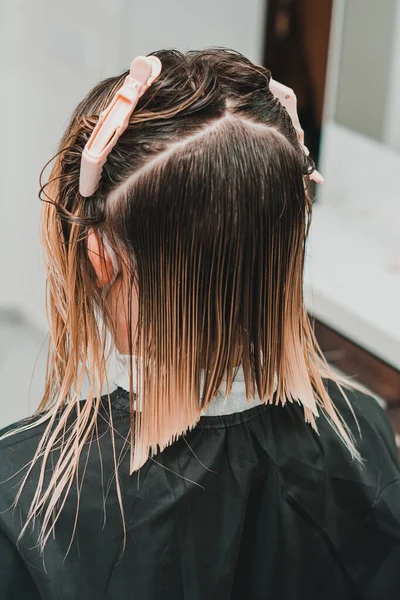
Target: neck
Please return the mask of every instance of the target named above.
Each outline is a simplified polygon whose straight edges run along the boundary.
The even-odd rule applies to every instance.
[[[221,394],[215,397],[206,408],[201,412],[201,416],[212,416],[225,415],[244,411],[259,405],[261,402],[258,396],[247,401],[243,369],[239,367],[232,385],[230,393],[227,398],[225,394],[226,390],[225,378],[220,388]],[[130,363],[132,357],[132,391],[136,395],[137,399],[134,404],[134,410],[140,410],[140,394],[138,394],[138,388],[136,378],[136,363],[141,357],[117,354],[119,369],[115,381],[116,385],[128,392],[130,391]],[[275,390],[277,386],[277,379],[275,376]],[[200,396],[201,395],[202,383],[201,384]]]

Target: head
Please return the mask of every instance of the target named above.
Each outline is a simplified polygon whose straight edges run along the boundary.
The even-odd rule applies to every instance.
[[[105,80],[91,90],[75,110],[63,138],[48,182],[42,187],[43,209],[42,228],[46,257],[51,345],[46,391],[38,411],[77,403],[86,367],[91,385],[87,406],[98,407],[100,391],[107,376],[107,335],[122,354],[141,356],[139,382],[141,411],[132,422],[132,470],[138,469],[152,451],[165,447],[199,420],[200,412],[215,395],[226,377],[228,393],[237,366],[244,369],[247,394],[274,403],[297,402],[303,405],[306,420],[314,426],[319,412],[324,411],[349,448],[353,445],[326,393],[321,376],[330,372],[319,352],[304,308],[302,291],[305,244],[312,210],[306,184],[314,166],[299,142],[290,117],[269,89],[270,73],[233,51],[219,49],[184,53],[173,51],[154,52],[162,62],[162,73],[139,101],[127,128],[108,157],[97,192],[85,199],[78,193],[81,153],[95,126],[100,112],[105,109],[127,74]],[[85,428],[94,427],[95,417],[86,418]],[[274,394],[274,376],[279,384]]]

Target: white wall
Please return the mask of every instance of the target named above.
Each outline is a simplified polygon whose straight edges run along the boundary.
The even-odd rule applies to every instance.
[[[384,140],[384,124],[389,83],[391,78],[392,58],[396,33],[396,9],[399,4],[398,0],[346,0],[344,6],[338,84],[336,102],[336,121],[344,126],[380,141]]]
[[[125,0],[125,14],[128,25],[123,46],[124,59],[128,61],[137,54],[148,53],[161,48],[175,48],[183,50],[198,49],[214,45],[229,47],[240,51],[253,61],[261,61],[267,2],[263,0],[160,0],[150,2],[139,2],[132,0]]]
[[[0,97],[0,115],[3,140],[0,149],[0,171],[2,190],[0,197],[0,270],[1,276],[0,307],[13,307],[21,310],[34,322],[45,329],[44,294],[44,277],[41,262],[38,233],[40,206],[38,198],[38,179],[41,168],[56,150],[57,142],[74,106],[96,81],[127,68],[133,56],[164,47],[191,48],[196,49],[212,45],[230,46],[241,51],[253,60],[260,61],[264,23],[264,0],[205,0],[201,2],[182,0],[154,0],[150,2],[139,2],[132,0],[72,0],[57,3],[52,0],[14,0],[2,4],[2,17],[0,23],[0,53],[2,64],[2,89],[7,91]]]
[[[3,136],[0,165],[2,183],[0,233],[1,244],[0,261],[1,282],[0,305],[19,309],[38,325],[46,327],[44,304],[44,278],[39,245],[39,217],[41,204],[38,198],[38,182],[40,170],[55,151],[63,128],[77,102],[98,79],[120,68],[121,13],[117,10],[118,2],[108,3],[71,0],[57,5],[49,0],[14,0],[5,5],[1,23],[0,50],[2,65],[2,88],[8,92],[2,98],[1,124]],[[113,23],[110,36],[109,22]]]
[[[391,10],[394,31],[391,54],[381,68],[386,70],[390,65],[391,75],[385,78],[387,87],[380,98],[381,110],[385,109],[384,121],[379,117],[379,129],[385,121],[384,133],[393,130],[392,136],[379,135],[379,139],[390,142],[392,146],[357,132],[373,114],[374,107],[369,101],[364,103],[363,91],[368,94],[368,86],[379,84],[372,71],[370,81],[364,82],[370,65],[369,52],[380,47],[371,47],[371,40],[363,30],[364,21],[372,30],[369,11],[370,1],[335,0],[329,57],[327,88],[320,169],[326,180],[318,193],[310,235],[305,292],[307,308],[319,319],[400,370],[400,210],[398,180],[400,168],[400,148],[397,144],[400,109],[399,58],[396,53],[400,47],[400,0],[384,0],[379,3],[379,11]],[[352,27],[357,19],[359,37],[350,40],[354,52],[349,51],[350,39],[342,34],[348,26],[346,19],[350,15]],[[356,120],[343,120],[343,109],[359,113]],[[362,84],[358,88],[356,76],[351,80],[350,75],[357,65]],[[347,105],[339,106],[339,116],[337,110],[337,97],[348,98]],[[375,70],[380,67],[379,56],[375,56]],[[343,45],[347,47],[345,64],[343,58]],[[364,133],[372,135],[374,131],[366,129]],[[376,30],[383,24],[376,20]],[[365,64],[362,70],[359,64],[364,60]],[[351,5],[351,12],[344,10]]]

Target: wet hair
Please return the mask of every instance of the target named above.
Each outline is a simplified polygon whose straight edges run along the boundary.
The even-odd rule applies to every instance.
[[[257,395],[263,402],[272,404],[299,403],[304,407],[305,420],[317,430],[317,412],[325,415],[353,457],[359,457],[349,430],[327,394],[323,378],[339,380],[324,360],[314,336],[303,302],[303,273],[306,242],[312,207],[307,188],[307,177],[315,167],[301,147],[289,115],[269,89],[271,73],[233,50],[215,49],[183,53],[172,50],[153,52],[162,62],[162,73],[141,99],[126,130],[107,159],[97,191],[88,199],[78,193],[81,153],[105,107],[128,73],[101,81],[75,109],[53,162],[52,173],[40,192],[43,200],[42,229],[47,276],[50,347],[45,391],[34,423],[21,429],[49,421],[31,465],[41,457],[41,475],[27,522],[43,512],[39,541],[42,549],[54,526],[54,508],[68,492],[76,474],[82,446],[96,430],[102,385],[107,384],[108,333],[114,326],[88,254],[86,235],[93,229],[105,234],[128,272],[129,288],[138,293],[138,323],[130,338],[130,354],[140,356],[141,412],[134,413],[131,389],[131,471],[137,470],[151,455],[166,447],[198,422],[201,410],[216,396],[225,376],[227,396],[239,363],[244,372],[247,398]],[[60,450],[46,487],[44,472],[55,444]],[[90,383],[87,400],[81,401],[81,390],[86,369]],[[110,434],[114,444],[114,431],[110,406]],[[114,478],[122,511],[118,477]],[[73,421],[66,432],[66,419]]]

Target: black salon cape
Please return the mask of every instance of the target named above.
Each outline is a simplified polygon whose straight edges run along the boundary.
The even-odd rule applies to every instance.
[[[115,487],[111,441],[107,426],[107,401],[99,414],[99,442],[102,456],[104,491],[111,485],[106,500],[106,521],[104,525],[103,498],[98,443],[87,444],[81,456],[82,469],[87,460],[76,535],[66,558],[74,523],[77,495],[73,485],[56,528],[56,537],[49,539],[44,556],[45,571],[32,534],[23,537],[17,550],[16,540],[35,489],[37,470],[33,473],[16,511],[9,510],[24,471],[3,483],[32,458],[44,425],[0,442],[0,600],[179,600],[293,600],[400,599],[400,490],[399,467],[393,433],[384,412],[373,398],[352,391],[349,396],[363,434],[359,448],[365,460],[365,467],[351,461],[349,453],[323,417],[318,418],[319,436],[305,422],[300,405],[260,406],[228,416],[203,417],[196,428],[147,463],[138,474],[129,475],[129,451],[119,469],[127,528],[126,551],[121,555],[123,532]],[[111,396],[118,452],[129,427],[128,394],[119,387]],[[329,393],[357,437],[357,428],[337,388],[330,384]]]

